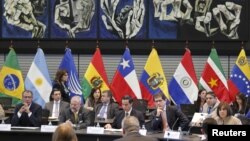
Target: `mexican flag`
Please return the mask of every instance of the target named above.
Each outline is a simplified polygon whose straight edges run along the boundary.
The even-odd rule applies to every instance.
[[[207,90],[208,91],[212,91],[216,94],[217,98],[221,101],[230,102],[228,85],[223,69],[216,50],[215,48],[212,48],[209,56],[205,65],[205,67],[202,74],[199,82],[201,87]]]
[[[102,90],[100,91],[109,90],[108,81],[105,69],[103,62],[101,53],[99,48],[96,48],[96,50],[90,63],[84,75],[82,83],[83,94],[85,99],[90,95],[92,87],[93,88],[99,88]]]

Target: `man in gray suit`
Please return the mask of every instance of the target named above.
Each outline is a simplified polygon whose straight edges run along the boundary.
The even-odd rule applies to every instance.
[[[123,133],[124,137],[119,139],[113,140],[116,141],[139,141],[137,140],[142,141],[158,141],[156,140],[158,139],[145,136],[142,136],[139,132],[140,126],[139,122],[137,118],[133,116],[128,116],[126,117],[125,117],[122,123],[122,125]]]
[[[108,119],[112,119],[116,116],[115,115],[119,110],[119,105],[117,103],[113,102],[112,95],[111,91],[107,90],[105,91],[103,91],[101,97],[101,101],[102,103],[97,104],[95,110],[95,118],[98,119],[104,119],[102,120]]]
[[[54,117],[58,118],[60,113],[64,110],[68,108],[69,107],[69,103],[61,100],[61,91],[58,89],[54,88],[51,93],[51,95],[53,99],[53,101],[51,101],[45,104],[45,110],[47,110],[51,113],[49,115],[50,117]]]

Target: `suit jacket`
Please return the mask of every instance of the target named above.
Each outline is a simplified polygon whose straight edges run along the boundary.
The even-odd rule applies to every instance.
[[[68,102],[60,101],[59,112],[59,116],[62,112],[63,111],[68,108],[69,108],[69,103]],[[54,101],[51,101],[45,104],[45,109],[49,111],[50,112],[49,116],[52,116],[53,110]]]
[[[119,111],[116,115],[112,124],[112,128],[116,128],[118,129],[122,128],[122,120],[124,119],[125,115],[125,111],[123,110],[121,111]],[[143,113],[134,109],[133,108],[130,114],[130,116],[134,116],[137,117],[138,121],[139,119],[140,125],[141,126],[145,123],[143,114],[141,114]]]
[[[70,103],[70,98],[69,93],[67,93],[64,89],[63,85],[58,82],[54,82],[53,87],[54,88],[56,88],[60,90],[61,94],[62,100],[67,102]],[[50,101],[53,101],[52,96],[51,94],[50,97]]]
[[[85,110],[82,106],[80,109],[78,113],[78,121],[75,120],[74,114],[71,110],[70,107],[66,109],[59,115],[59,124],[62,123],[66,122],[65,121],[69,120],[74,124],[79,124],[81,129],[85,128],[91,124],[91,120],[89,114],[86,109]]]
[[[170,129],[176,129],[180,126],[183,130],[187,130],[188,128],[189,121],[186,115],[179,110],[174,106],[167,106],[166,109],[166,113],[168,124]],[[156,130],[163,131],[162,120],[161,116],[159,117],[156,116],[157,112],[157,110],[154,110],[150,115],[149,119],[151,120],[151,128],[152,130]]]
[[[29,109],[32,113],[30,117],[29,117],[27,113],[25,112],[22,113],[20,119],[17,114],[20,109],[23,105],[22,103],[21,103],[17,105],[16,106],[13,117],[11,121],[11,125],[14,126],[31,126],[40,127],[42,118],[42,107],[39,105],[33,102],[32,103]]]
[[[156,138],[152,138],[147,136],[143,136],[138,133],[140,132],[131,132],[127,133],[127,135],[121,138],[114,140],[115,141],[157,141],[157,139]]]
[[[107,113],[107,119],[111,119],[115,117],[115,115],[119,110],[119,105],[118,104],[114,102],[110,102],[108,106]],[[95,118],[97,118],[97,116],[99,113],[102,107],[103,103],[100,103],[96,105],[95,110]]]

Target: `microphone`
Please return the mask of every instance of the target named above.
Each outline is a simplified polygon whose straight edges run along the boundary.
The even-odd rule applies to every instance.
[[[173,130],[176,124],[179,119],[179,116],[175,121],[173,125],[172,126],[171,130]]]
[[[195,126],[190,126],[188,130],[189,131],[183,131],[183,135],[191,135],[190,130],[191,132],[191,129]]]

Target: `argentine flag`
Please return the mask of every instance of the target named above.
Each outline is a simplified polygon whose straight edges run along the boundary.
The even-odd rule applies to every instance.
[[[27,74],[27,76],[25,80],[25,89],[30,90],[33,92],[33,101],[42,106],[43,107],[44,107],[46,102],[49,102],[49,97],[52,90],[52,86],[51,81],[48,70],[46,62],[43,51],[41,48],[38,48],[37,52],[29,70]]]
[[[71,49],[67,48],[66,47],[66,51],[64,57],[62,59],[61,63],[59,67],[59,69],[62,69],[67,71],[69,76],[67,83],[66,83],[70,92],[70,98],[76,95],[80,96],[81,98],[82,96],[82,90],[79,80],[78,73],[76,69],[73,57],[71,53]]]

